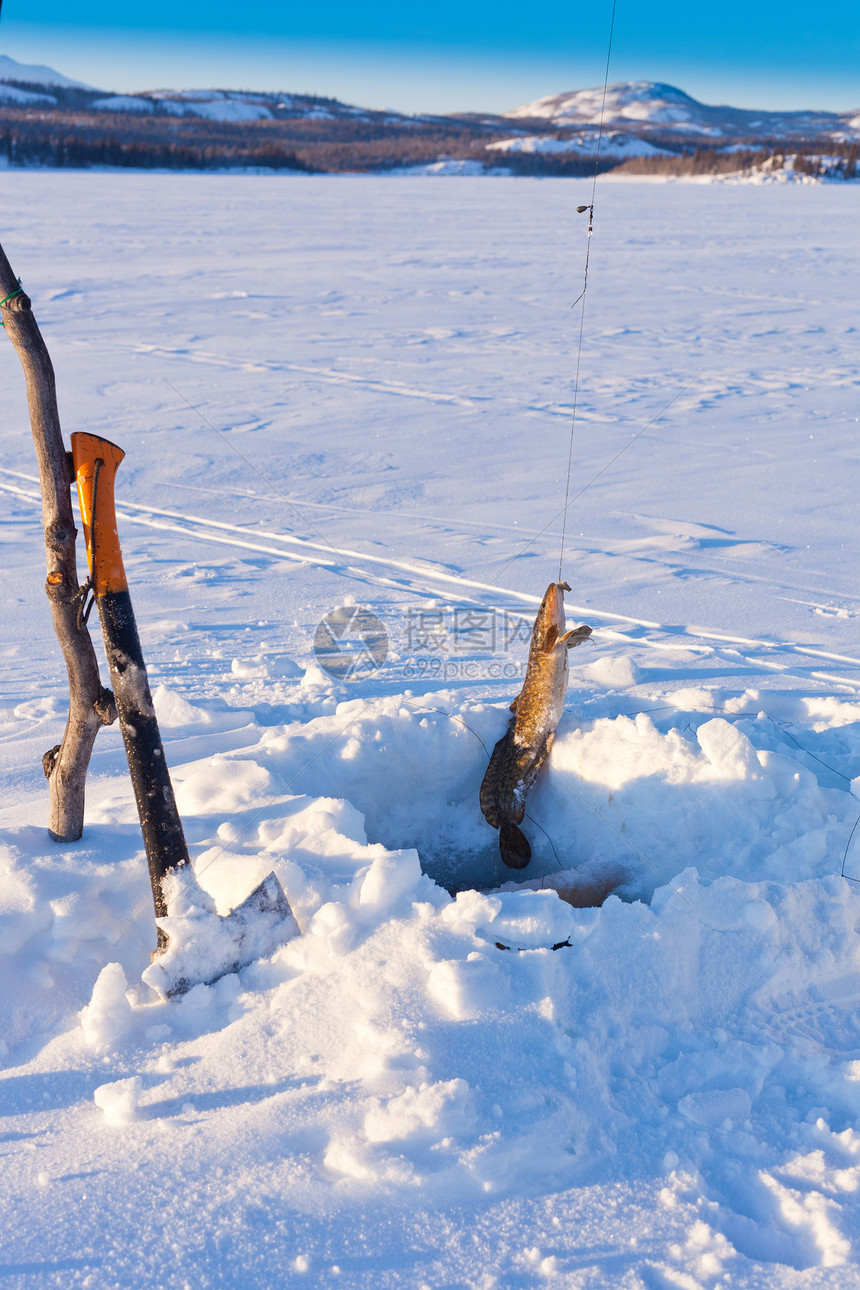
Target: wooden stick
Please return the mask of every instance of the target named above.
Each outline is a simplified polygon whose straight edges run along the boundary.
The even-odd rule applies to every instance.
[[[31,309],[31,301],[24,292],[16,293],[19,283],[0,245],[0,298],[11,296],[1,307],[6,333],[17,352],[24,371],[30,419],[40,476],[47,569],[46,593],[50,603],[55,631],[64,656],[69,679],[69,714],[62,744],[46,753],[42,763],[49,780],[49,833],[56,841],[74,841],[82,836],[86,776],[93,743],[100,726],[114,720],[117,714],[111,693],[102,687],[96,657],[88,630],[80,616],[81,603],[75,553],[76,530],[71,502],[73,475],[69,456],[63,443],[57,405],[54,372],[48,352]]]

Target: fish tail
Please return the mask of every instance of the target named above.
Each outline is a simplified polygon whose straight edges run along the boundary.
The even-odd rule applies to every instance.
[[[500,828],[500,837],[499,841],[501,856],[504,864],[509,868],[520,869],[524,868],[528,865],[532,854],[530,844],[518,826],[509,821],[502,821]]]

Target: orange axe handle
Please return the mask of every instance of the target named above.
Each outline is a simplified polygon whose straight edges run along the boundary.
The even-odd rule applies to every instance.
[[[116,471],[125,453],[106,439],[85,432],[71,435],[72,451],[93,590],[101,622],[110,675],[144,839],[157,918],[168,913],[162,882],[168,873],[190,861],[165,759],[123,564],[117,531],[114,491]],[[159,928],[159,945],[165,938]]]

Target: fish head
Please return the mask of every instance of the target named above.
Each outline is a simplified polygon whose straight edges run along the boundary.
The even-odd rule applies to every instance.
[[[541,603],[536,619],[532,637],[532,648],[543,649],[551,628],[555,628],[555,638],[561,637],[565,631],[564,591],[571,591],[567,582],[554,582],[549,585]]]

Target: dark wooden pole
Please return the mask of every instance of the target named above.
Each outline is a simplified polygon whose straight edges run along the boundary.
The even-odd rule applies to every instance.
[[[165,757],[128,587],[117,530],[115,503],[115,475],[124,455],[122,448],[99,436],[80,431],[71,437],[80,511],[87,543],[93,591],[101,620],[105,649],[145,846],[157,919],[169,914],[164,880],[179,868],[190,867],[190,859]],[[162,927],[158,927],[158,948],[163,949],[168,941]]]
[[[62,744],[46,753],[42,763],[49,780],[49,832],[56,841],[74,841],[82,836],[86,776],[93,743],[100,726],[115,720],[116,712],[112,695],[101,685],[96,657],[88,629],[79,616],[81,603],[75,553],[76,530],[71,502],[71,488],[74,482],[70,459],[62,440],[52,363],[31,308],[31,301],[24,292],[16,293],[19,283],[0,245],[0,299],[10,296],[0,308],[7,335],[18,354],[24,371],[30,419],[40,476],[47,569],[46,589],[55,629],[64,657],[69,678],[69,714]]]

